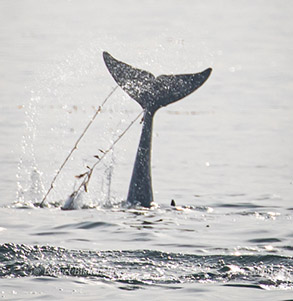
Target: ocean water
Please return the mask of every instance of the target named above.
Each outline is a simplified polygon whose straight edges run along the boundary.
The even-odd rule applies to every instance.
[[[293,300],[293,204],[293,84],[292,62],[293,58],[292,1],[210,1],[125,1],[13,0],[0,2],[0,266],[0,296],[4,300],[136,300],[140,298],[158,300]],[[94,170],[86,193],[81,193],[72,210],[60,210],[64,203],[81,182],[76,176],[87,171],[112,144],[141,112],[140,107],[119,88],[110,96],[56,181],[42,209],[40,204],[60,166],[97,109],[116,86],[102,60],[102,53],[106,50],[120,60],[158,75],[162,74],[199,72],[209,67],[214,68],[211,77],[200,89],[183,100],[162,109],[155,116],[153,139],[152,165],[155,206],[150,209],[122,207],[126,197],[141,128],[139,120],[134,124]],[[169,206],[172,199],[176,201],[177,207]]]

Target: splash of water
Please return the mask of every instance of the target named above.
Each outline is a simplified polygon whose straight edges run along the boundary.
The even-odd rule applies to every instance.
[[[98,92],[103,95],[108,94],[100,87],[93,91],[97,85],[98,65],[95,60],[98,53],[90,51],[80,50],[49,69],[49,66],[36,80],[35,89],[31,91],[31,97],[25,109],[26,118],[25,129],[22,144],[22,154],[19,161],[17,177],[18,187],[16,199],[16,205],[31,205],[40,203],[51,180],[78,136],[91,116],[97,105],[101,103],[103,97],[97,97]],[[119,134],[119,129],[131,120],[131,115],[136,112],[126,112],[124,104],[125,99],[119,95],[119,101],[115,100],[107,106],[99,116],[96,123],[84,139],[83,143],[71,159],[55,184],[53,191],[48,199],[48,205],[59,206],[71,195],[78,183],[75,176],[83,171],[94,162],[97,149],[106,149]],[[114,167],[118,164],[114,158],[114,151],[111,156],[107,157],[93,176],[91,181],[95,183],[88,193],[80,196],[77,207],[84,206],[92,207],[100,204],[108,206],[120,197],[114,195],[113,183]],[[116,151],[120,154],[125,151],[122,147]]]

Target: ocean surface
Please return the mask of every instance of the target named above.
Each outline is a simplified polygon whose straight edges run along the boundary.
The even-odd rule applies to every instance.
[[[293,63],[293,6],[291,0],[223,1],[127,0],[115,1],[71,0],[12,0],[0,2],[0,300],[293,300]],[[139,120],[131,124],[141,111],[139,105],[118,88],[105,66],[102,57],[102,51],[107,51],[120,60],[158,75],[200,72],[209,67],[214,68],[210,78],[200,89],[183,100],[162,109],[155,116],[153,137],[152,172],[155,203],[151,209],[124,207],[141,129]],[[81,191],[74,203],[73,210],[61,209],[83,179],[82,175],[106,153],[105,157],[95,167],[85,192]],[[75,150],[74,145],[98,108],[106,100],[104,105]],[[62,169],[44,202],[40,205],[61,165],[72,149],[74,153]],[[176,201],[176,206],[170,206],[171,200]]]

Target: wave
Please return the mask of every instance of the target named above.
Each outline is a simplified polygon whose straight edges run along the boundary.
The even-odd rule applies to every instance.
[[[213,282],[236,286],[245,286],[265,289],[268,288],[293,289],[293,258],[279,255],[244,255],[240,256],[230,255],[209,255],[205,256],[179,253],[172,253],[150,250],[116,250],[104,251],[72,250],[51,246],[32,246],[21,244],[8,243],[0,245],[0,278],[29,277],[80,277],[92,280],[117,282],[134,285],[134,287],[145,285],[159,285],[198,282],[208,283]]]

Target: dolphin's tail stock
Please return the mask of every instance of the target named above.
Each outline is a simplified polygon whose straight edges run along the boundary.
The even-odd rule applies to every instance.
[[[127,94],[138,102],[142,107],[144,109],[154,112],[158,109],[169,104],[177,101],[188,95],[200,87],[208,78],[212,70],[210,67],[202,72],[193,74],[169,75],[161,75],[157,77],[146,71],[135,68],[114,58],[108,53],[104,51],[103,55],[106,66],[113,77],[118,84]]]
[[[104,51],[103,55],[105,63],[109,71],[117,83],[125,92],[139,103],[144,110],[143,126],[140,140],[128,193],[127,202],[131,205],[140,205],[144,207],[150,207],[153,201],[153,197],[151,175],[151,151],[152,129],[153,118],[156,111],[160,108],[169,104],[177,101],[193,92],[203,84],[208,78],[213,69],[209,68],[200,73],[176,75],[163,75],[156,77],[152,74],[146,71],[134,68],[131,66],[115,59],[108,53]]]

